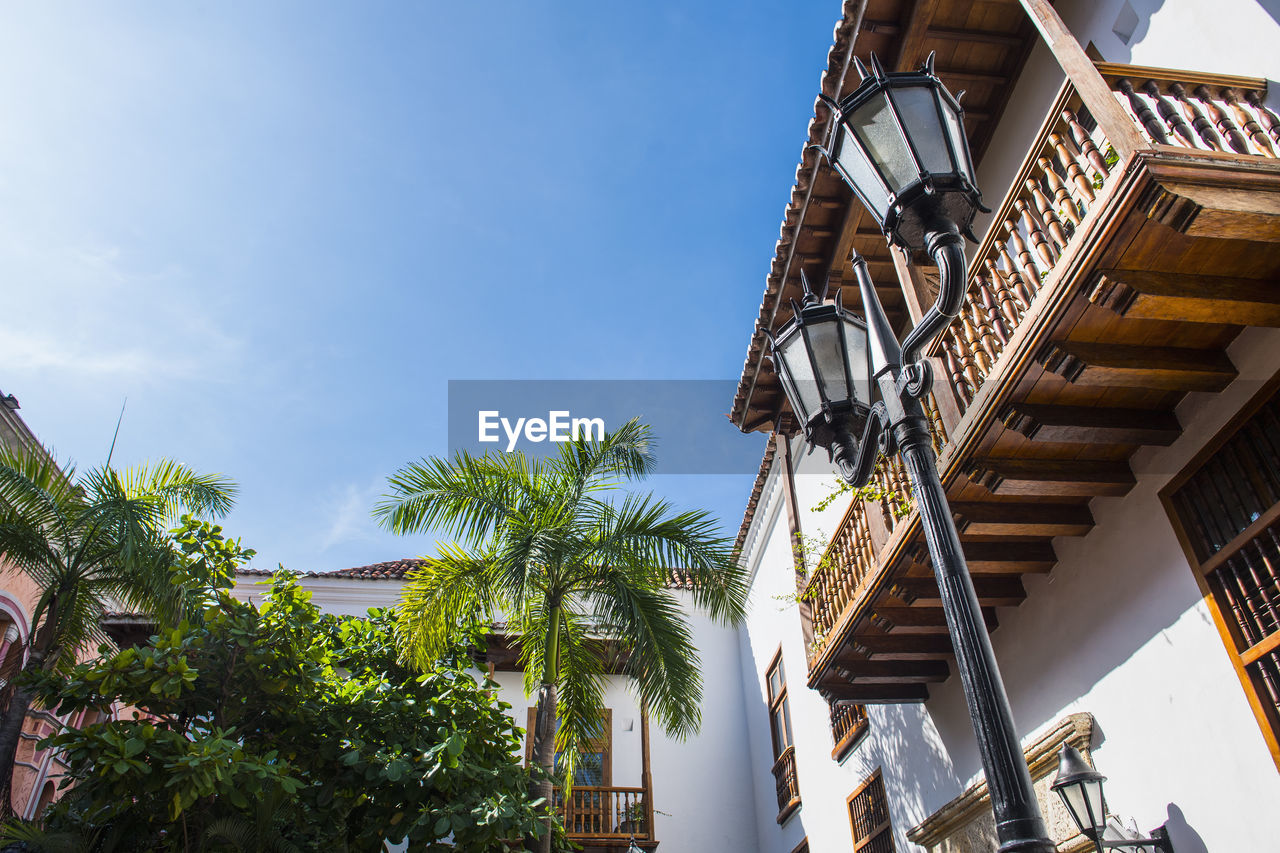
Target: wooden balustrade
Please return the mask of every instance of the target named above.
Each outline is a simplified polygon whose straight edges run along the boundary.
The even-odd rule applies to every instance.
[[[566,799],[558,788],[555,794],[556,805],[562,814],[567,833],[572,837],[608,837],[649,839],[647,796],[643,787],[574,786]]]
[[[1265,80],[1167,69],[1100,63],[1096,66],[1115,94],[1151,144],[1277,158],[1280,147],[1280,119],[1265,106]]]
[[[868,719],[865,705],[842,702],[833,702],[830,706],[830,719],[834,745],[831,756],[836,760],[840,760],[853,746],[867,730]]]
[[[794,747],[789,745],[783,751],[773,766],[772,771],[775,778],[778,809],[780,815],[790,812],[800,801]]]
[[[1065,84],[1003,201],[992,218],[988,234],[971,260],[965,303],[960,313],[930,351],[940,359],[939,379],[950,384],[963,413],[1001,357],[1045,282],[1054,272],[1113,173],[1118,159],[1105,131],[1086,112],[1070,83]],[[1280,147],[1280,119],[1264,106],[1265,80],[1100,63],[1096,66],[1128,116],[1151,145],[1277,158]],[[931,427],[941,427],[935,404],[929,411]]]

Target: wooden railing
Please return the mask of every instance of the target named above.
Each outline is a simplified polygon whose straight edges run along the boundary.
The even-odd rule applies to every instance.
[[[778,808],[780,819],[798,805],[800,801],[800,796],[796,771],[795,755],[793,746],[787,746],[773,766],[772,771],[775,778]]]
[[[1064,87],[992,221],[991,228],[969,265],[969,285],[961,314],[933,345],[932,354],[942,357],[961,412],[973,400],[1063,255],[1069,250],[1103,189],[1112,178],[1118,158],[1104,129],[1092,121],[1069,82]],[[1280,144],[1280,120],[1264,107],[1265,81],[1114,64],[1098,64],[1098,69],[1127,114],[1151,145],[1236,153],[1275,158]]]
[[[820,560],[805,588],[804,597],[811,602],[814,641],[810,651],[811,655],[820,650],[843,613],[859,592],[861,583],[869,574],[875,562],[871,524],[889,534],[911,512],[913,498],[905,471],[897,456],[880,460],[869,484],[851,504],[835,536]]]
[[[650,811],[645,789],[641,787],[574,786],[566,800],[560,791],[556,790],[556,804],[563,816],[566,831],[570,837],[635,838],[642,840],[650,839]]]
[[[839,761],[868,728],[868,718],[865,706],[843,702],[835,702],[830,705],[830,718],[833,741],[832,757]]]
[[[1090,217],[1120,171],[1120,156],[1069,81],[1061,89],[969,265],[966,295],[960,314],[928,350],[938,368],[936,386],[923,403],[938,455],[960,436],[953,434],[962,416],[995,368],[1040,294],[1054,284],[1061,261],[1094,224]],[[1280,150],[1280,119],[1264,107],[1265,80],[1101,63],[1096,66],[1123,110],[1108,115],[1127,117],[1156,154],[1170,148],[1274,158]],[[804,597],[812,603],[813,642],[809,658],[816,661],[846,611],[855,605],[877,568],[877,543],[892,530],[911,510],[911,493],[897,460],[879,467],[872,485],[875,498],[854,497],[824,556],[805,587]],[[937,398],[946,395],[952,420],[945,421]],[[1133,129],[1113,127],[1111,136],[1134,139]]]

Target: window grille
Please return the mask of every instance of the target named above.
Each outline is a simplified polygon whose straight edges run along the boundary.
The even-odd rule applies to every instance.
[[[1280,396],[1273,392],[1228,429],[1163,493],[1210,606],[1215,612],[1225,643],[1274,755],[1280,760],[1277,742],[1280,737]]]
[[[855,853],[894,853],[894,844],[888,806],[880,771],[878,768],[847,800]]]

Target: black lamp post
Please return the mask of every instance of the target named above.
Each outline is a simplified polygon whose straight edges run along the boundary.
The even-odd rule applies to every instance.
[[[858,89],[840,103],[827,100],[837,119],[829,148],[821,149],[880,223],[890,242],[909,250],[926,249],[940,270],[940,291],[936,303],[899,346],[877,296],[864,259],[855,255],[854,266],[866,314],[865,325],[843,311],[838,296],[833,307],[806,286],[805,302],[773,341],[773,354],[785,393],[811,444],[829,449],[847,483],[862,485],[868,481],[879,453],[901,452],[914,491],[992,801],[1000,853],[1052,853],[1006,695],[939,475],[921,400],[931,386],[932,372],[918,354],[960,312],[966,277],[962,232],[968,233],[976,210],[984,210],[976,187],[960,107],[933,72],[932,54],[918,73],[885,73],[873,55],[871,74],[857,61],[863,80]]]
[[[1074,747],[1064,743],[1059,754],[1059,768],[1051,788],[1060,798],[1081,833],[1093,841],[1099,853],[1103,853],[1105,848],[1128,848],[1149,847],[1162,853],[1174,853],[1165,827],[1156,828],[1151,838],[1104,840],[1103,835],[1106,828],[1107,810],[1103,787],[1106,777],[1088,764]]]

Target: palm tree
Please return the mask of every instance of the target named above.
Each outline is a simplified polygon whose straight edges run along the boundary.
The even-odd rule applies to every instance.
[[[406,466],[389,479],[390,492],[375,509],[375,517],[396,533],[440,532],[454,539],[411,575],[403,591],[399,619],[401,645],[411,660],[423,666],[448,650],[460,627],[470,620],[503,618],[519,639],[526,694],[537,696],[532,760],[546,772],[531,782],[530,795],[552,802],[552,773],[560,769],[569,786],[578,745],[598,734],[609,640],[626,651],[624,668],[642,702],[671,736],[683,738],[699,729],[702,688],[697,655],[688,622],[670,585],[674,568],[691,593],[695,605],[719,622],[735,624],[743,620],[747,588],[744,574],[732,558],[730,545],[707,512],[676,512],[670,504],[648,495],[627,494],[612,502],[609,494],[652,472],[651,430],[634,420],[598,441],[569,441],[549,460],[534,460],[519,453],[473,456],[461,451],[451,460],[431,458]],[[550,850],[550,833],[545,834],[532,849]]]
[[[170,460],[121,471],[105,464],[77,480],[74,468],[61,469],[52,455],[40,448],[27,453],[0,448],[0,552],[34,581],[39,591],[24,644],[15,644],[0,668],[8,701],[0,727],[0,810],[9,810],[9,791],[17,745],[32,693],[16,675],[26,669],[56,670],[74,665],[76,650],[89,641],[106,641],[99,619],[110,605],[149,613],[164,623],[178,620],[190,599],[173,580],[175,553],[164,534],[183,512],[222,514],[230,508],[236,488],[222,476],[201,475]]]

